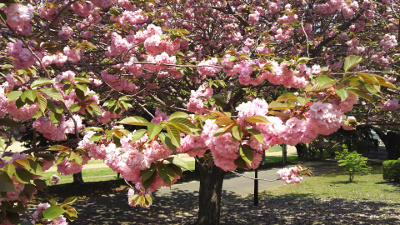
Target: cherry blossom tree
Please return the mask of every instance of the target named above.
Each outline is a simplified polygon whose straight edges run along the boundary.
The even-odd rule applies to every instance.
[[[161,187],[173,185],[180,177],[185,164],[179,155],[186,153],[195,158],[200,173],[199,210],[198,224],[218,224],[223,180],[225,173],[239,168],[254,169],[261,163],[263,151],[271,145],[309,143],[321,135],[329,135],[340,128],[353,129],[355,121],[347,115],[360,98],[377,113],[387,110],[394,111],[398,108],[397,70],[398,65],[399,4],[393,0],[374,1],[366,0],[297,1],[293,0],[244,1],[190,0],[145,1],[137,0],[43,0],[8,0],[0,5],[1,25],[1,59],[0,114],[2,156],[0,165],[1,191],[0,220],[2,224],[19,223],[19,214],[27,212],[32,223],[62,224],[75,219],[77,212],[70,206],[76,199],[70,198],[58,203],[51,199],[39,205],[35,214],[27,211],[27,202],[33,198],[37,190],[44,190],[46,184],[38,178],[57,161],[57,170],[62,174],[76,174],[91,159],[100,159],[132,185],[127,195],[129,205],[147,207],[152,203],[151,193]],[[11,154],[8,150],[13,140],[23,137],[29,137],[29,149],[20,154]],[[299,182],[303,169],[297,167],[277,173],[288,183]]]

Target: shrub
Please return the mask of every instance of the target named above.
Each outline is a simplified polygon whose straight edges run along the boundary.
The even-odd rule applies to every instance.
[[[345,149],[341,152],[336,152],[336,159],[340,159],[338,161],[338,165],[346,167],[346,170],[349,174],[349,182],[351,182],[354,180],[354,176],[356,172],[359,172],[364,174],[368,174],[371,169],[371,167],[367,166],[367,158],[362,156],[355,151],[350,152],[349,153],[347,149]]]
[[[383,162],[383,179],[389,182],[400,182],[400,158],[397,160],[387,160]]]

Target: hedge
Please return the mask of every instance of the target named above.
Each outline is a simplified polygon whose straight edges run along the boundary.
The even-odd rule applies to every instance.
[[[383,162],[383,179],[389,182],[400,182],[400,158],[397,160],[388,160]]]

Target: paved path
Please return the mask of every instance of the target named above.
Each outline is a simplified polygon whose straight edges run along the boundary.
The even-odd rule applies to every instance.
[[[246,177],[254,178],[255,172],[253,171],[248,171],[240,174],[243,176],[239,176],[235,174],[229,173],[225,176],[223,186],[223,190],[240,196],[244,196],[254,193],[254,180]],[[258,183],[260,192],[267,189],[280,186],[287,185],[282,181],[277,179],[276,172],[281,168],[270,168],[272,169],[260,170],[258,172],[258,178],[266,179],[271,181],[259,180]],[[198,194],[199,185],[199,181],[192,181],[186,183],[176,184],[171,187],[172,188],[166,187],[161,188],[154,193],[155,196],[159,195],[166,196],[171,195],[177,190],[190,192]],[[316,175],[318,175],[329,172],[330,170],[338,168],[336,161],[322,161],[320,162],[308,162],[300,165],[309,169]],[[308,178],[308,176],[303,176],[304,179]]]

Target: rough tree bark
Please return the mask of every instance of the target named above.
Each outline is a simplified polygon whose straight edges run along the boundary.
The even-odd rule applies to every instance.
[[[214,164],[212,158],[207,158],[203,157],[196,160],[196,170],[198,170],[200,174],[199,202],[199,208],[197,224],[206,225],[215,225],[219,224],[220,219],[221,203],[223,180],[225,172]]]

